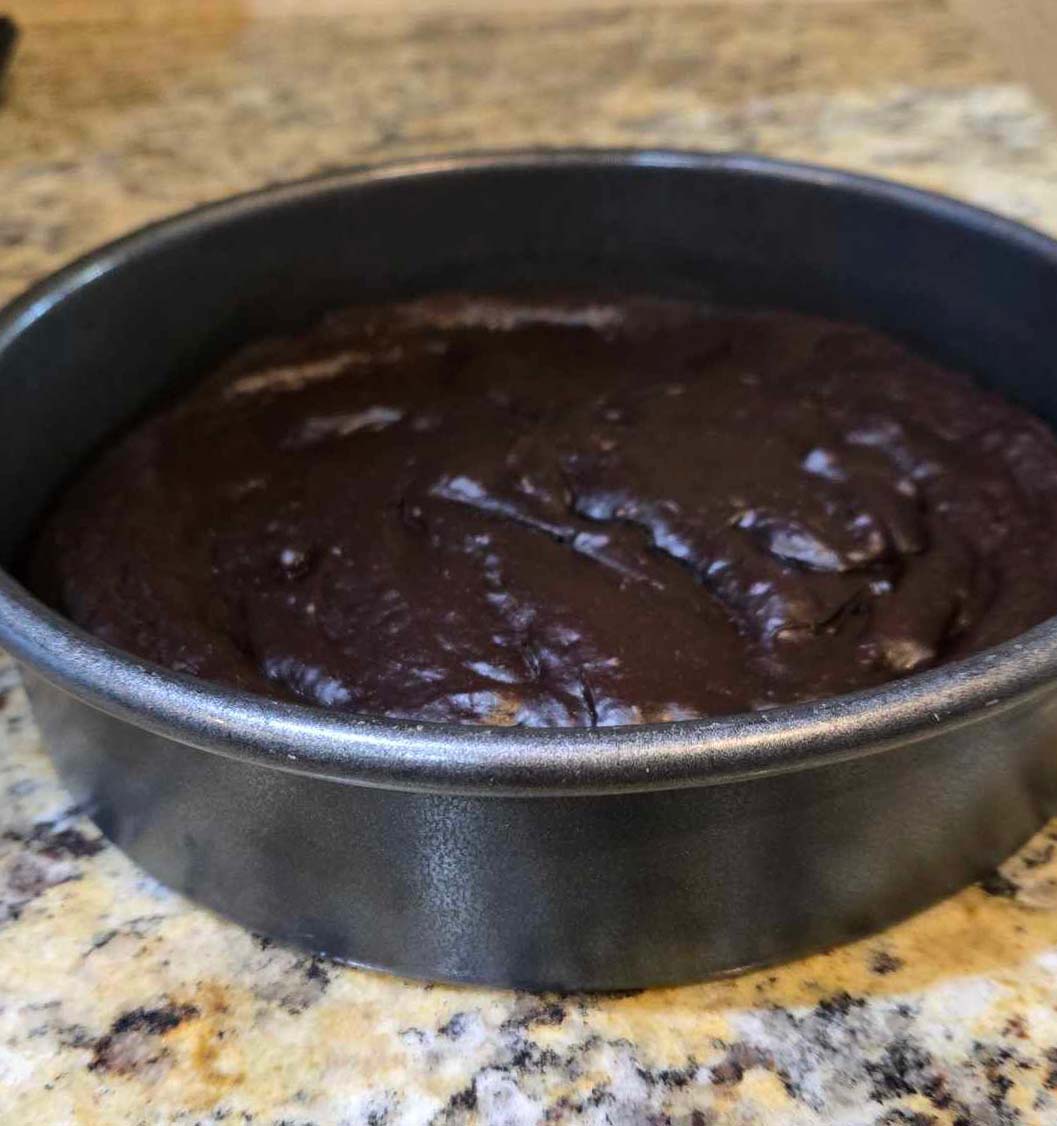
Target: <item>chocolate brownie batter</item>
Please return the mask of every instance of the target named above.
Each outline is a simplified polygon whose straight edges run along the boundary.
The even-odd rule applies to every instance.
[[[36,590],[95,635],[164,666],[242,688],[349,711],[436,721],[595,726],[724,714],[871,686],[1008,639],[1057,611],[1057,441],[1041,421],[869,330],[783,313],[727,313],[680,302],[452,298],[339,312],[303,336],[253,345],[181,400],[118,440],[63,499],[38,544],[31,573]]]

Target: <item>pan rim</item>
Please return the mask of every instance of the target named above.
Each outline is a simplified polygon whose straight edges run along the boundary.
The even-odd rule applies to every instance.
[[[815,768],[904,746],[928,735],[1025,702],[1057,686],[1057,616],[994,648],[866,691],[751,713],[628,727],[536,729],[447,725],[340,713],[245,693],[167,670],[101,642],[40,602],[5,571],[0,570],[0,643],[44,679],[99,709],[163,737],[253,764],[339,782],[403,790],[512,797],[611,794],[705,786]],[[0,357],[29,325],[90,281],[170,242],[256,211],[329,193],[354,191],[398,180],[458,175],[470,170],[498,173],[537,168],[680,168],[810,184],[919,211],[1041,256],[1057,267],[1057,242],[1028,227],[945,196],[859,174],[747,154],[651,149],[539,149],[420,158],[357,168],[264,188],[204,205],[141,228],[86,255],[37,284],[0,312]]]

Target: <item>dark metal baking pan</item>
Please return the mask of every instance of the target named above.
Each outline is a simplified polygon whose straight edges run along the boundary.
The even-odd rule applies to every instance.
[[[537,987],[617,988],[698,978],[848,939],[909,913],[973,879],[1023,842],[1057,804],[1057,625],[1052,620],[1002,647],[865,693],[754,714],[622,729],[536,731],[442,726],[341,715],[247,695],[173,674],[107,647],[35,601],[11,575],[0,573],[0,641],[20,658],[41,731],[72,792],[91,803],[103,831],[155,876],[247,926],[363,964],[417,976]],[[563,152],[443,159],[351,172],[239,197],[151,227],[90,255],[32,290],[0,315],[0,562],[9,567],[57,487],[102,439],[163,392],[248,337],[303,325],[328,306],[450,289],[591,285],[801,309],[869,322],[958,367],[1057,423],[1057,245],[1035,232],[949,200],[852,175],[740,156],[645,152]]]

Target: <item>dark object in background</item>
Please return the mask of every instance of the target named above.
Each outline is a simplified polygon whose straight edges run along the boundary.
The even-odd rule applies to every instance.
[[[0,14],[0,83],[2,83],[9,63],[14,54],[14,50],[19,34],[17,26],[12,18]]]
[[[599,730],[454,727],[360,718],[249,696],[182,677],[118,653],[45,608],[0,571],[0,643],[20,657],[43,737],[76,799],[91,801],[101,829],[154,875],[244,924],[310,948],[411,975],[538,987],[617,988],[694,979],[858,936],[917,909],[993,869],[1057,807],[1057,619],[971,658],[863,693],[722,719]],[[281,187],[183,215],[110,246],[37,287],[0,315],[0,562],[9,567],[60,483],[101,440],[167,390],[253,335],[294,330],[343,302],[397,299],[436,289],[586,286],[800,309],[872,324],[952,367],[966,369],[1052,423],[1057,421],[1057,244],[1023,227],[943,198],[851,175],[736,155],[580,152],[430,160]]]

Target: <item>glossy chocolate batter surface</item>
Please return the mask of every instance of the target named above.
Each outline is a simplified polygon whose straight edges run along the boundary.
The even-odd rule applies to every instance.
[[[97,636],[165,666],[246,689],[350,711],[451,722],[594,726],[722,714],[829,695],[874,685],[1008,639],[1057,611],[1057,441],[1039,420],[866,329],[778,313],[722,313],[680,302],[497,299],[453,296],[404,305],[343,311],[301,337],[253,345],[179,402],[118,440],[62,500],[37,546],[31,580],[47,599]]]

